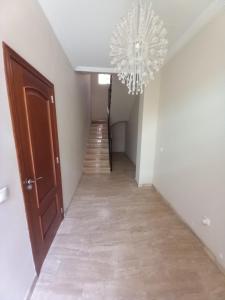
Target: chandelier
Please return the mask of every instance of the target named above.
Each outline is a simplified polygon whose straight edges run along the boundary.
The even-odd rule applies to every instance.
[[[159,71],[164,62],[168,49],[167,30],[165,29],[163,21],[157,16],[152,8],[152,3],[148,0],[136,0],[133,4],[127,16],[122,19],[115,29],[112,36],[110,49],[111,64],[114,65],[119,79],[122,83],[127,85],[129,94],[142,94],[145,88],[149,83],[150,81],[155,79],[155,73]]]

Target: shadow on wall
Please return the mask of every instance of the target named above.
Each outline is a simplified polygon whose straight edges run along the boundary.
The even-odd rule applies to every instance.
[[[99,84],[98,78],[99,74],[92,74],[91,77],[91,115],[92,121],[105,120],[107,120],[107,112],[108,96],[108,92],[109,84]]]
[[[139,100],[140,96],[135,96],[129,95],[127,87],[118,80],[116,75],[113,75],[112,88],[111,120],[112,128],[113,148],[113,152],[125,152],[131,161],[136,165],[137,148],[138,132],[138,126],[139,104]]]
[[[112,84],[112,95],[111,116],[111,124],[114,124],[118,122],[124,121],[128,121],[130,116],[130,113],[134,104],[135,100],[139,98],[139,96],[133,96],[128,94],[128,90],[126,86],[127,85],[124,85],[118,80],[117,75],[113,75]]]
[[[111,129],[112,135],[112,142],[113,140],[112,147],[112,151],[115,153],[121,153],[121,152],[125,153],[126,151],[126,142],[127,124],[129,122],[125,121],[121,121],[112,125]]]

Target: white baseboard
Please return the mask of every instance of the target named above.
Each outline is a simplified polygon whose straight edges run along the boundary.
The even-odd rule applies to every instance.
[[[139,182],[138,178],[135,178],[136,183],[139,189],[140,188],[143,188],[150,187],[148,188],[152,187],[150,188],[154,187],[152,183],[139,183]]]
[[[153,185],[149,183],[150,184],[147,183],[145,184],[141,184],[137,183],[139,189],[140,188],[152,188],[153,186]]]

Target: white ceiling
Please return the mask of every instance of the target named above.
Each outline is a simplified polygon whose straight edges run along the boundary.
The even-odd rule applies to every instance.
[[[114,26],[119,22],[120,18],[126,14],[133,0],[42,0],[38,0],[40,3],[56,35],[74,68],[81,67],[106,68],[110,68],[109,49],[109,42]],[[162,17],[166,24],[169,34],[170,49],[172,49],[183,35],[191,26],[201,13],[214,1],[212,0],[152,0],[156,12]]]

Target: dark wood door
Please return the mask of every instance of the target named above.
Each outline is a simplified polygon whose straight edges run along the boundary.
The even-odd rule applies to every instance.
[[[54,86],[44,77],[11,49],[7,45],[3,44],[10,106],[16,144],[19,167],[30,235],[34,259],[37,273],[39,273],[43,262],[59,226],[63,218],[63,206],[58,141],[54,93]]]

